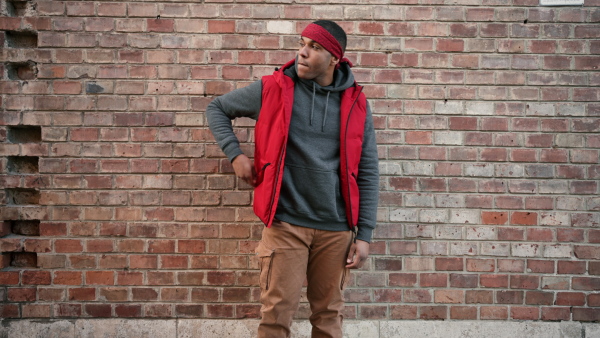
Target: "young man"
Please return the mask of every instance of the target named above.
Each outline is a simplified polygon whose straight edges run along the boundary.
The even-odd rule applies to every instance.
[[[343,289],[348,270],[362,267],[368,255],[371,234],[376,224],[379,176],[376,143],[371,112],[361,87],[355,83],[349,60],[345,59],[346,35],[342,28],[332,21],[320,20],[308,25],[301,35],[296,58],[260,81],[217,98],[208,106],[206,112],[210,128],[221,148],[231,161],[236,175],[254,187],[254,211],[266,226],[256,251],[260,260],[261,314],[258,337],[288,337],[293,316],[298,306],[303,282],[307,280],[307,295],[312,313],[310,317],[313,337],[342,337]],[[254,163],[244,155],[232,130],[231,120],[243,116],[256,119]]]

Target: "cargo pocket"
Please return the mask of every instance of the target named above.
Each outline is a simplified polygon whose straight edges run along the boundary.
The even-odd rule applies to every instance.
[[[260,266],[260,275],[259,279],[260,287],[265,290],[269,290],[269,286],[272,269],[272,265],[274,250],[271,249],[265,246],[262,240],[256,248],[256,253],[259,258]]]

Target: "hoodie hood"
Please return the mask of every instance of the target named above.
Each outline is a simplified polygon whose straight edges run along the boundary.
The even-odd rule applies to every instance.
[[[316,81],[299,78],[297,71],[297,57],[285,65],[282,70],[284,74],[292,79],[295,83],[299,84],[312,93],[310,112],[310,125],[313,125],[315,112],[315,99],[321,95],[325,95],[325,108],[323,114],[323,119],[321,125],[321,129],[324,133],[328,114],[329,98],[332,93],[338,94],[343,91],[355,85],[355,81],[349,64],[344,62],[340,63],[338,67],[334,71],[333,82],[327,86],[320,86]]]
[[[337,92],[342,91],[355,85],[355,80],[348,63],[344,62],[340,63],[340,65],[334,72],[334,80],[332,84],[323,87],[316,83],[315,81],[302,79],[298,77],[297,68],[297,57],[293,60],[284,65],[282,70],[284,74],[291,78],[296,82],[312,88],[314,83],[317,89],[321,89],[325,91]]]

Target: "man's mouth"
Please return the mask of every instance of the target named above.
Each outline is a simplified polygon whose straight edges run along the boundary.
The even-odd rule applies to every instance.
[[[302,62],[298,62],[298,65],[305,66],[303,67],[308,67],[308,65],[307,64]]]

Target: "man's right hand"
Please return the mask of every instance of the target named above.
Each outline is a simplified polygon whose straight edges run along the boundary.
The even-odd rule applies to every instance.
[[[232,165],[234,169],[236,176],[240,178],[248,184],[252,186],[256,186],[256,174],[253,163],[246,155],[242,154],[234,158]]]

